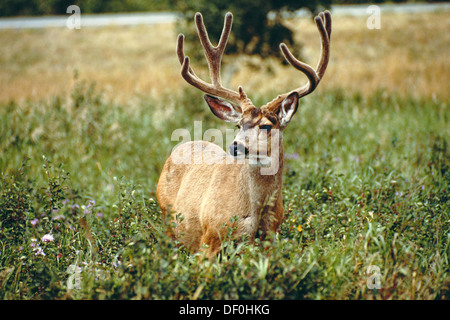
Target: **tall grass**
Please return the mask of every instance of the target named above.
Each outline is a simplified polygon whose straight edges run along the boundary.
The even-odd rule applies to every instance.
[[[303,99],[298,113],[285,134],[286,154],[283,189],[285,216],[278,234],[272,239],[255,243],[226,241],[219,259],[205,262],[198,254],[190,254],[165,235],[158,205],[155,200],[155,186],[164,161],[177,141],[170,141],[172,131],[177,128],[193,129],[193,120],[204,120],[203,129],[226,126],[209,113],[197,91],[188,88],[178,96],[167,94],[157,99],[142,99],[139,103],[121,104],[108,101],[89,83],[77,80],[70,96],[57,96],[44,102],[5,103],[0,106],[0,296],[4,299],[307,299],[448,299],[450,292],[449,262],[450,246],[450,200],[449,113],[446,103],[437,99],[423,99],[377,91],[370,95],[350,94],[340,90],[319,90],[315,95]],[[369,266],[379,266],[381,289],[369,289]],[[51,234],[55,241],[45,242],[44,234]],[[74,279],[79,279],[79,286],[73,287]]]

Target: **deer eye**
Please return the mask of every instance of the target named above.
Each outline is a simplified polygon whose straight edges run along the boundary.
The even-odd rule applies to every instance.
[[[272,128],[272,125],[261,125],[260,128],[260,130],[266,130],[268,134],[271,130]]]

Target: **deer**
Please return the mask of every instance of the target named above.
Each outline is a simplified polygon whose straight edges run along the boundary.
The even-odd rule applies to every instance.
[[[283,132],[290,122],[298,108],[299,99],[313,92],[323,77],[328,64],[330,55],[331,15],[329,11],[320,12],[314,19],[321,39],[321,51],[319,61],[316,68],[298,60],[283,42],[279,47],[284,57],[290,65],[305,75],[308,79],[307,83],[289,92],[280,95],[259,108],[254,105],[240,85],[236,91],[224,87],[221,82],[221,62],[231,29],[233,16],[229,11],[226,15],[223,28],[217,47],[211,43],[201,13],[195,13],[195,22],[198,34],[208,65],[211,82],[207,83],[196,75],[190,64],[190,58],[184,54],[184,35],[179,33],[176,52],[181,66],[181,75],[187,83],[205,93],[204,98],[212,113],[223,121],[237,124],[237,133],[227,152],[212,142],[197,140],[182,143],[176,146],[164,164],[157,186],[156,194],[164,221],[171,225],[168,232],[191,252],[202,252],[211,259],[220,253],[222,244],[231,229],[233,239],[238,240],[247,237],[252,241],[258,236],[263,239],[276,232],[283,219],[283,208],[282,188],[284,151],[283,142]],[[180,155],[192,161],[179,161]]]

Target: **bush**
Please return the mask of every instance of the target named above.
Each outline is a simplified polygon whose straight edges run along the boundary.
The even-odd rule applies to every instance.
[[[196,12],[201,12],[212,43],[218,43],[223,26],[224,15],[228,12],[233,12],[233,25],[226,51],[231,54],[235,53],[248,55],[257,54],[263,57],[274,56],[282,56],[278,45],[283,41],[290,47],[294,46],[293,32],[283,24],[283,17],[296,10],[306,8],[314,13],[320,8],[329,7],[331,2],[327,0],[309,1],[293,1],[289,0],[279,1],[263,1],[253,0],[235,1],[204,0],[200,1],[177,1],[177,9],[182,15],[182,19],[178,24],[178,30],[185,34],[188,47],[199,47],[198,40],[193,17]],[[191,50],[194,54],[194,58],[198,59],[203,55],[201,50]]]

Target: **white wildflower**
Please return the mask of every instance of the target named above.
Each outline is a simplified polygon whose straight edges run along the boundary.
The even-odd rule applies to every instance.
[[[39,247],[37,247],[34,249],[32,250],[36,251],[36,250],[38,251],[34,254],[36,255],[39,255],[46,256],[46,255],[41,247],[37,246]]]
[[[50,234],[45,234],[41,239],[42,242],[52,242],[54,241],[54,237]]]

